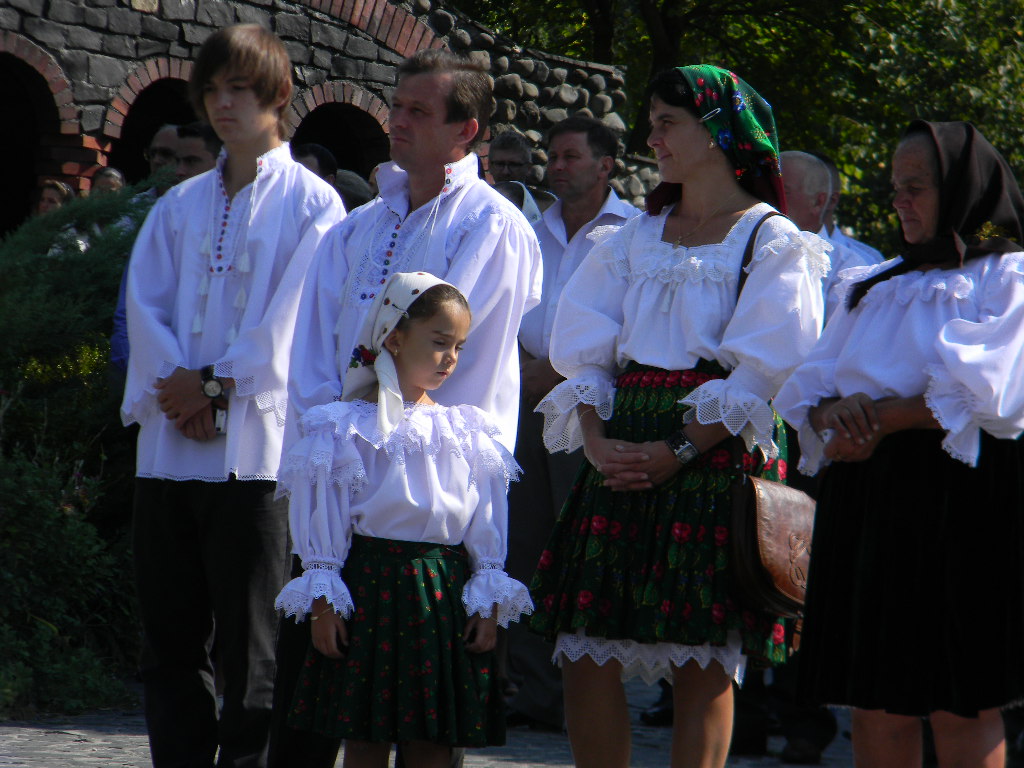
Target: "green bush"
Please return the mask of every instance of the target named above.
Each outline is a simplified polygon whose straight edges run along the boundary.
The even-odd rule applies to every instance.
[[[125,703],[128,695],[122,680],[133,671],[138,644],[129,544],[133,435],[119,424],[120,381],[110,371],[108,342],[121,274],[139,225],[152,202],[132,188],[121,193],[77,200],[50,214],[32,219],[0,244],[0,448],[0,651],[0,717],[37,711],[66,712]],[[84,252],[78,242],[88,239]]]

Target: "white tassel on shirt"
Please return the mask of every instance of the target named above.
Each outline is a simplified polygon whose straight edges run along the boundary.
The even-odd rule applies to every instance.
[[[251,269],[251,263],[248,251],[244,249],[238,259],[236,266],[239,272],[248,273]]]
[[[233,303],[234,308],[239,309],[244,309],[246,305],[247,299],[247,295],[244,287],[241,287],[238,292]]]
[[[661,313],[668,313],[671,308],[671,303],[673,295],[673,288],[670,286],[666,286],[664,296],[661,307]]]
[[[228,345],[232,344],[237,339],[238,335],[237,329],[236,327],[232,327],[227,334],[226,341]]]
[[[191,331],[194,334],[198,334],[202,332],[203,326],[203,319],[201,311],[197,310],[193,320]]]
[[[200,247],[200,253],[207,256],[211,253],[211,237],[208,231],[204,236],[203,240]]]
[[[209,292],[210,281],[209,280],[209,274],[204,272],[204,276],[199,286],[198,293],[201,296],[207,296]]]

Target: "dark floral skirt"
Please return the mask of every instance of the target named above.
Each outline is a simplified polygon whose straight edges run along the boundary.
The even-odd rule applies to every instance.
[[[352,595],[356,610],[347,624],[350,645],[344,660],[328,659],[311,648],[298,683],[289,723],[292,727],[336,737],[374,742],[421,740],[454,746],[476,747],[505,744],[504,706],[494,668],[494,653],[475,654],[465,650],[462,637],[467,618],[461,595],[470,568],[465,547],[355,536],[342,576]]]
[[[983,432],[978,466],[973,468],[949,456],[940,445],[945,435],[941,430],[909,430],[885,436],[867,462],[835,463],[825,469],[815,522],[798,684],[805,700],[919,716],[942,710],[966,717],[1024,699],[1024,449],[1021,440],[999,440]]]
[[[532,629],[553,641],[558,633],[582,630],[589,636],[652,643],[725,646],[730,629],[740,632],[744,654],[761,663],[782,663],[786,657],[786,630],[781,619],[744,609],[732,599],[729,586],[732,454],[726,441],[691,463],[663,485],[646,491],[612,492],[602,485],[604,477],[586,461],[564,506],[530,585],[536,611],[529,622]],[[692,371],[670,372],[632,363],[618,379],[613,416],[606,426],[608,436],[636,442],[662,440],[681,427],[685,407],[677,402],[704,382],[728,375],[718,363],[702,361]],[[776,480],[785,478],[785,433],[777,416],[775,437],[782,459],[762,464],[753,454],[743,454],[744,468],[751,474]]]

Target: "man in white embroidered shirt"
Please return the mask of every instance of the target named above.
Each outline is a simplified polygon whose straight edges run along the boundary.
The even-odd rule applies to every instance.
[[[549,365],[548,352],[555,313],[563,288],[594,244],[587,236],[598,227],[619,226],[640,211],[617,197],[609,186],[619,145],[615,134],[599,120],[575,115],[553,126],[548,133],[547,183],[559,198],[534,226],[542,249],[544,272],[541,304],[524,317],[518,338],[522,347],[522,402],[516,457],[524,471],[521,481],[510,488],[508,573],[528,583],[581,462],[579,454],[548,454],[541,437],[543,417],[532,409],[563,378]],[[561,731],[563,725],[560,672],[551,662],[553,647],[520,625],[510,625],[508,636],[509,675],[519,691],[510,701],[509,720]]]
[[[313,252],[326,231],[345,214],[335,190],[293,161],[283,137],[283,113],[291,94],[291,64],[280,40],[255,24],[222,29],[202,44],[188,88],[193,104],[225,143],[216,168],[173,187],[155,204],[136,241],[127,277],[127,316],[131,353],[122,412],[124,424],[140,423],[133,525],[133,553],[144,637],[141,670],[153,766],[266,766],[276,627],[272,601],[287,577],[287,518],[284,506],[273,498],[283,434],[288,357],[301,286]],[[225,697],[218,713],[210,651],[215,641]]]
[[[289,438],[296,433],[295,422],[308,408],[340,397],[344,375],[352,361],[357,333],[375,296],[392,273],[423,270],[451,282],[469,299],[474,322],[456,371],[435,397],[443,404],[471,403],[495,416],[501,428],[500,441],[511,451],[514,445],[518,413],[519,388],[517,335],[522,314],[538,302],[542,278],[539,247],[532,229],[516,207],[477,177],[478,161],[472,149],[483,136],[494,104],[490,82],[482,68],[445,50],[422,50],[400,65],[389,118],[392,161],[379,166],[377,178],[380,195],[333,229],[321,244],[307,278],[297,322],[289,389]],[[333,766],[338,742],[321,738],[324,751],[312,756],[315,735],[286,729],[283,722],[291,703],[297,670],[309,646],[309,626],[287,619],[282,623],[278,657],[279,673],[275,694],[275,721],[271,765]]]

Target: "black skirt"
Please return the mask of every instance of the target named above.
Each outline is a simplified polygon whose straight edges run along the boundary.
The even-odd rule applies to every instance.
[[[966,716],[1024,699],[1024,443],[983,435],[978,466],[974,469],[948,455],[940,446],[944,433],[938,430],[913,430],[886,436],[868,462],[832,464],[826,471],[820,495],[813,542],[800,673],[800,692],[810,701],[921,716],[940,710]]]

